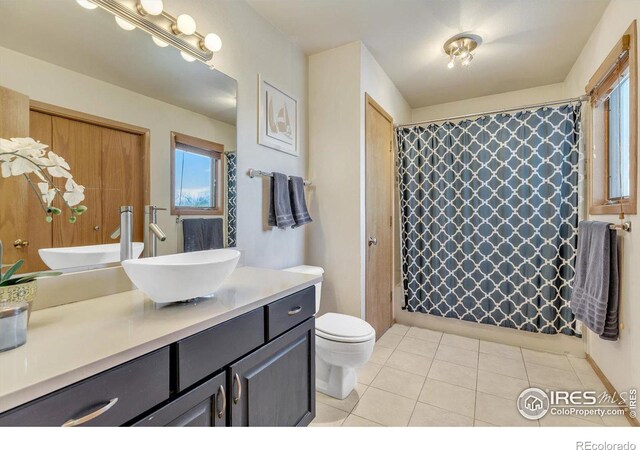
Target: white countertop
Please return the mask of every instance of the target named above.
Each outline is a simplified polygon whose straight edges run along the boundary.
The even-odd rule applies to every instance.
[[[0,413],[150,352],[310,286],[321,280],[319,276],[259,268],[240,267],[228,278],[212,299],[203,299],[193,302],[158,307],[141,292],[136,290],[74,303],[33,312],[29,324],[27,343],[19,348],[0,353]]]

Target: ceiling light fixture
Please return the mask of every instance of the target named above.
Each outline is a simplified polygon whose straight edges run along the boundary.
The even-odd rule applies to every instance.
[[[164,11],[163,0],[137,0],[133,2],[129,0],[76,0],[79,5],[88,9],[94,9],[98,6],[115,16],[116,21],[120,27],[128,31],[133,30],[137,28],[151,35],[154,43],[160,47],[166,47],[170,45],[178,50],[183,58],[189,62],[198,60],[213,69],[212,59],[214,52],[220,51],[222,47],[222,40],[216,33],[210,33],[205,36],[197,32],[195,19],[187,14],[182,14],[176,17],[170,15]]]
[[[454,36],[445,42],[443,48],[445,52],[449,57],[449,61],[447,67],[451,70],[455,65],[456,59],[460,60],[462,66],[469,66],[474,57],[473,53],[481,43],[481,39],[479,36],[470,34],[461,34]]]

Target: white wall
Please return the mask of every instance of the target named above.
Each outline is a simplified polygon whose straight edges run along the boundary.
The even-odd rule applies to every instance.
[[[621,322],[624,326],[620,333],[620,339],[616,342],[605,341],[591,333],[587,333],[587,351],[609,379],[617,390],[623,391],[640,386],[640,311],[640,279],[637,275],[640,265],[640,239],[637,228],[630,233],[623,233],[620,242],[622,251],[621,260]],[[588,81],[600,64],[634,19],[640,19],[640,2],[624,0],[613,0],[606,10],[565,81],[565,96],[582,95]],[[589,217],[593,220],[618,222],[618,216],[598,216]],[[632,222],[636,220],[636,215],[628,217]]]
[[[406,121],[410,116],[410,107],[370,53],[360,41],[309,56],[309,129],[310,147],[309,174],[315,184],[311,201],[311,212],[317,221],[309,226],[308,247],[308,263],[326,268],[321,312],[332,311],[364,317],[364,284],[365,228],[364,125],[365,92],[373,98],[396,119]]]
[[[151,203],[158,206],[170,208],[170,132],[175,131],[220,143],[229,151],[236,149],[236,127],[204,116],[136,93],[64,68],[0,47],[0,85],[27,95],[32,99],[82,112],[150,129],[151,165]],[[178,227],[173,217],[167,212],[158,212],[158,223],[167,235],[167,241],[158,244],[158,254],[176,253],[178,246]],[[142,211],[134,212],[134,221],[142,220]]]
[[[192,15],[197,21],[198,29],[206,32],[215,31],[223,40],[223,50],[215,55],[216,68],[238,81],[238,118],[237,122],[238,178],[238,246],[244,250],[244,264],[276,268],[301,264],[304,258],[306,226],[293,230],[268,230],[264,229],[263,181],[246,176],[247,169],[252,168],[305,176],[307,165],[307,72],[306,57],[302,51],[243,1],[229,0],[164,0],[165,10],[174,15],[185,13]],[[59,77],[49,79],[38,72],[23,73],[24,77],[15,77],[9,74],[3,59],[0,72],[0,84],[31,95],[39,100],[94,114],[132,123],[152,129],[152,200],[157,203],[165,202],[169,191],[162,186],[168,179],[169,161],[167,147],[156,145],[153,129],[177,129],[179,124],[182,132],[215,140],[222,139],[209,120],[171,106],[160,106],[160,102],[139,96],[127,98],[125,109],[121,103],[113,111],[109,105],[114,98],[125,99],[126,95],[103,82],[104,92],[88,92],[90,83],[83,81],[72,88]],[[300,156],[295,157],[257,145],[257,98],[258,74],[299,99],[299,125],[298,129]],[[155,111],[155,117],[141,121],[148,111]],[[160,222],[166,228],[175,227],[175,222]],[[166,247],[175,247],[174,243],[167,242]]]

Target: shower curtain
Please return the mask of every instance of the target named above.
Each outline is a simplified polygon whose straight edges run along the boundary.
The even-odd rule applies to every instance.
[[[487,115],[475,119],[397,129],[401,232],[402,269],[406,310],[539,333],[576,335],[576,321],[569,305],[576,249],[579,213],[580,153],[580,105],[567,104],[528,111]]]

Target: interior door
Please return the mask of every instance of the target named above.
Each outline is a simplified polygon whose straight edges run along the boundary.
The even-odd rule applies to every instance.
[[[366,319],[374,328],[378,339],[391,326],[393,318],[392,290],[393,250],[392,232],[393,214],[393,145],[392,141],[393,131],[393,118],[370,97],[366,94],[366,113],[365,117],[366,127],[365,143],[366,163],[366,234],[367,244],[366,267]]]

